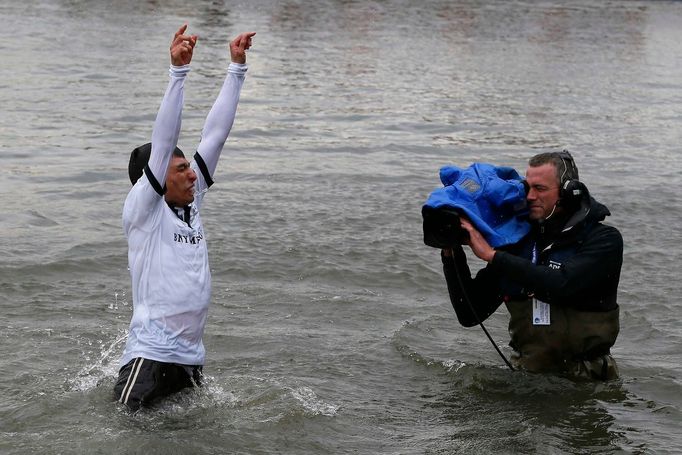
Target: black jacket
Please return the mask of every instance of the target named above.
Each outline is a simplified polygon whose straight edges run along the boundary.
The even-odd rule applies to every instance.
[[[623,251],[623,238],[616,228],[601,223],[610,213],[606,207],[589,197],[573,215],[562,220],[554,220],[554,225],[535,225],[532,231],[518,243],[497,251],[492,262],[482,269],[472,278],[463,249],[459,247],[453,249],[453,257],[443,256],[444,271],[451,302],[461,325],[469,327],[485,320],[505,301],[521,299],[533,295],[538,299],[552,305],[566,306],[583,312],[605,312],[617,308],[617,287],[619,282]],[[466,298],[467,297],[477,313],[473,314]],[[536,250],[536,264],[532,261]]]

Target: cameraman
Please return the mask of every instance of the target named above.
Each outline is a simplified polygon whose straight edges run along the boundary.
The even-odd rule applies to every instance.
[[[538,154],[530,159],[526,175],[529,217],[532,227],[531,232],[514,245],[493,249],[477,229],[465,218],[461,218],[461,226],[469,235],[468,245],[476,256],[488,263],[472,278],[463,249],[459,246],[442,250],[442,258],[450,299],[460,323],[467,328],[485,320],[504,302],[510,314],[509,331],[511,337],[510,346],[515,350],[511,360],[517,367],[533,372],[552,372],[593,379],[606,380],[618,377],[618,368],[610,352],[619,332],[619,308],[616,297],[622,263],[623,241],[617,228],[601,224],[610,211],[590,196],[586,188],[578,179],[578,171],[571,155],[565,151]]]

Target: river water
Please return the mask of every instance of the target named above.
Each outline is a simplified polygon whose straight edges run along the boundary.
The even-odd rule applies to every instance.
[[[680,312],[682,121],[682,2],[624,1],[307,1],[181,1],[28,0],[0,3],[4,27],[0,71],[0,187],[6,214],[0,221],[3,257],[0,273],[0,454],[145,453],[151,454],[286,453],[682,453],[682,362]],[[481,161],[525,169],[527,159],[538,151],[571,149],[591,193],[613,211],[608,221],[620,229],[626,242],[620,290],[621,334],[613,351],[623,376],[619,381],[596,384],[508,371],[479,328],[460,328],[448,300],[438,251],[422,244],[420,207],[438,183],[438,168]],[[213,274],[213,301],[205,334],[207,387],[173,397],[156,407],[131,416],[110,400],[132,307],[121,207],[129,186],[126,169],[129,151],[147,140],[167,80],[168,46],[173,32],[185,21],[200,38],[187,85],[181,148],[191,152],[226,69],[228,39],[242,31],[257,30],[237,119],[203,210]],[[486,325],[507,355],[506,313],[501,309]]]

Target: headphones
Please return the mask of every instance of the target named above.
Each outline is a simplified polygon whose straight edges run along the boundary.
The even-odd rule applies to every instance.
[[[582,200],[588,193],[586,186],[577,179],[578,171],[573,158],[567,149],[557,153],[563,164],[563,170],[560,179],[559,199],[557,205],[565,208],[570,211],[574,211],[578,209]],[[566,177],[570,169],[570,174],[577,177],[573,179]]]

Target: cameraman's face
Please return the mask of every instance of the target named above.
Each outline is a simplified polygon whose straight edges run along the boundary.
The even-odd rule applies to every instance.
[[[561,210],[556,207],[559,197],[559,187],[557,177],[556,169],[553,164],[549,164],[533,167],[528,167],[526,175],[526,180],[529,186],[529,190],[527,196],[529,211],[529,218],[532,220],[541,220],[546,218],[551,214],[553,210]]]

